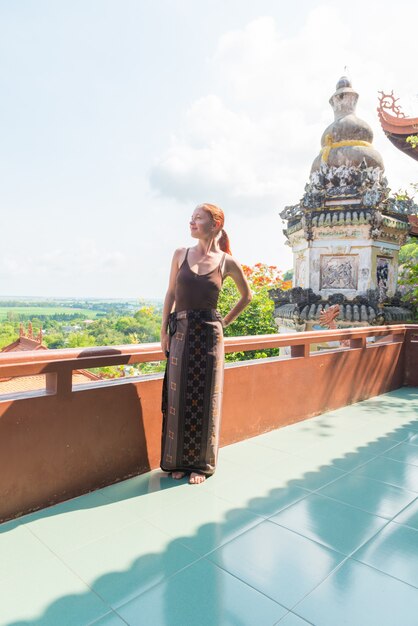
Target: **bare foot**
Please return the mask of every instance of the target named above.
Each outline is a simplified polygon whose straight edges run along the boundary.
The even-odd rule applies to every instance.
[[[206,480],[206,476],[198,473],[193,472],[190,474],[189,483],[192,484],[199,484],[205,481]]]
[[[185,476],[185,472],[177,471],[171,473],[173,479],[177,479],[177,480],[181,479]]]

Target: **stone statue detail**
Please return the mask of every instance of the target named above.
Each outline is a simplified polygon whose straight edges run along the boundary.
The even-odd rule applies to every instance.
[[[336,319],[340,316],[340,305],[336,304],[329,307],[328,310],[322,310],[319,317],[319,321],[321,325],[326,327],[329,329],[337,329]],[[348,340],[340,340],[340,347],[350,347],[350,341]]]
[[[329,329],[336,329],[337,325],[335,320],[339,317],[340,313],[340,308],[338,304],[330,306],[327,310],[323,309],[320,314],[319,319],[321,326],[325,326]]]

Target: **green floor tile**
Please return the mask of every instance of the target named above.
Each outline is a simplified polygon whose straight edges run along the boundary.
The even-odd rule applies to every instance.
[[[397,441],[384,437],[380,439],[367,441],[363,433],[355,437],[336,437],[334,441],[328,441],[324,443],[313,446],[300,455],[306,458],[326,463],[330,466],[342,471],[348,472],[368,462],[379,455],[398,445]]]
[[[410,504],[392,520],[393,522],[408,526],[418,530],[418,498]]]
[[[91,622],[109,612],[109,606],[104,602],[77,576],[54,555],[51,559],[27,560],[25,567],[1,581],[0,590],[0,626],[7,626],[21,624],[27,626],[80,626]]]
[[[128,601],[161,581],[166,577],[197,560],[197,555],[189,550],[177,540],[171,537],[143,520],[138,521],[65,556],[65,563],[110,606],[114,608]]]
[[[331,466],[321,460],[314,460],[302,457],[294,456],[290,456],[288,460],[274,463],[267,467],[263,472],[279,481],[278,486],[285,487],[291,487],[296,486],[310,491],[315,490],[339,478],[345,474],[344,471]]]
[[[179,481],[172,479],[170,475],[159,470],[158,470],[132,478],[101,489],[100,492],[108,501],[120,503],[124,502],[125,509],[139,519],[162,511],[182,500],[188,499],[194,495],[192,486],[188,484],[188,479],[185,478]]]
[[[118,529],[139,519],[126,507],[124,502],[110,502],[99,493],[95,492],[84,496],[80,497],[33,514],[27,517],[24,526],[28,529],[47,545],[56,555],[62,556]]]
[[[245,479],[241,478],[218,485],[213,491],[217,496],[232,503],[237,507],[242,508],[264,517],[269,517],[274,514],[295,502],[307,496],[310,492],[297,486],[285,487],[277,486],[278,481],[272,476],[264,475],[253,475]]]
[[[346,503],[364,510],[368,512],[387,519],[391,519],[416,498],[416,493],[408,491],[392,485],[376,481],[366,477],[351,473],[343,476],[336,481],[319,489],[318,494],[327,496]]]
[[[250,587],[221,569],[203,559],[121,607],[117,611],[130,626],[250,626],[273,625],[287,612],[285,608]]]
[[[225,459],[233,463],[240,465],[246,469],[250,468],[254,468],[260,471],[266,468],[272,464],[280,461],[287,462],[291,456],[288,453],[270,448],[263,447],[260,454],[260,446],[252,443],[250,439],[242,442],[227,446],[221,449],[219,453],[219,462]]]
[[[126,626],[126,622],[114,612],[112,612],[97,620],[87,626]]]
[[[311,593],[293,608],[293,612],[317,626],[417,626],[418,596],[417,589],[350,558],[335,571]]]
[[[396,447],[392,448],[384,453],[383,456],[391,459],[418,466],[418,445],[411,445],[408,443],[399,443]]]
[[[404,425],[400,425],[395,427],[390,433],[390,438],[399,442],[400,443],[405,442],[409,442],[409,440],[414,438],[418,433],[416,427],[412,427],[408,424]]]
[[[382,482],[418,493],[418,467],[413,465],[407,464],[384,457],[378,457],[368,463],[353,471],[353,475],[363,476]]]
[[[277,623],[277,626],[311,626],[310,623],[299,617],[290,611],[288,614]]]
[[[170,509],[167,515],[163,514],[155,515],[148,518],[149,522],[168,534],[178,538],[181,543],[191,550],[202,556],[218,547],[262,521],[261,517],[252,513],[245,508],[241,508],[208,492],[204,492],[196,495],[192,500],[187,500]]]
[[[286,527],[337,551],[347,555],[357,548],[374,535],[386,524],[387,520],[340,502],[315,494],[311,494],[307,497],[270,518],[270,521]]]
[[[418,587],[418,530],[392,523],[390,523],[372,538],[361,548],[352,555],[352,558],[372,566],[413,586]]]
[[[266,520],[209,555],[208,558],[230,573],[281,604],[290,609],[326,577],[345,557],[341,554],[297,534],[285,528]]]
[[[292,429],[286,427],[272,431],[263,435],[250,439],[253,444],[275,449],[291,454],[298,453],[302,450],[318,444],[325,439],[328,440],[331,436],[324,437],[319,434],[318,429],[307,431]]]
[[[413,445],[418,446],[418,433],[414,433],[413,435],[408,438],[407,442],[409,445]]]
[[[0,587],[2,580],[12,575],[18,575],[22,568],[22,564],[27,563],[41,564],[44,560],[50,560],[55,558],[52,552],[35,536],[24,526],[20,525],[8,525],[9,530],[0,534]]]
[[[212,476],[208,477],[206,481],[198,486],[198,488],[191,486],[191,491],[189,493],[194,496],[207,491],[216,495],[231,483],[251,481],[255,475],[264,478],[264,475],[256,470],[252,470],[232,462],[223,458],[220,458],[215,472]]]

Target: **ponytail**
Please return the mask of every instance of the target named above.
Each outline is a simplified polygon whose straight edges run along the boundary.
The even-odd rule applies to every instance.
[[[225,230],[222,227],[221,232],[221,234],[218,240],[218,244],[221,250],[229,254],[230,255],[232,255],[230,248],[230,245],[229,238]]]

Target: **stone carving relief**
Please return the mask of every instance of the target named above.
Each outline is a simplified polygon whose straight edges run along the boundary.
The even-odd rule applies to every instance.
[[[368,233],[366,229],[361,230],[359,229],[333,229],[323,230],[317,229],[314,234],[314,239],[349,239],[356,238],[358,239],[367,237]]]
[[[312,171],[309,181],[305,186],[303,197],[298,204],[287,206],[279,215],[284,220],[294,220],[303,216],[303,209],[316,209],[324,206],[325,200],[334,198],[359,199],[363,207],[372,208],[387,203],[390,189],[382,168],[378,167],[368,167],[365,159],[358,165],[342,165],[338,167],[322,163],[319,170]],[[401,212],[412,211],[411,207],[399,209],[399,203],[390,203],[393,211]]]
[[[393,197],[388,199],[387,204],[387,211],[393,213],[397,214],[410,215],[416,215],[418,212],[418,205],[414,202],[413,198],[408,197],[401,199],[397,197]]]
[[[295,286],[298,287],[302,287],[302,289],[305,285],[306,263],[306,261],[304,257],[300,257],[296,259]]]
[[[382,257],[377,257],[377,287],[379,295],[378,298],[379,302],[383,302],[386,298],[389,284],[389,275],[390,259]]]
[[[393,258],[393,250],[381,246],[379,249],[379,250],[381,254],[386,256],[387,257]]]
[[[320,289],[357,289],[358,263],[358,257],[355,255],[340,255],[336,256],[328,255],[321,255],[321,281]]]
[[[365,207],[374,206],[387,199],[389,191],[387,180],[383,174],[383,170],[379,167],[368,167],[364,159],[359,166],[342,165],[338,167],[332,166],[322,163],[319,170],[312,172],[309,181],[305,187],[305,194],[301,202],[304,207],[315,208],[321,205],[326,197],[353,197],[362,198],[362,202]]]
[[[298,234],[294,235],[291,235],[289,238],[289,242],[292,247],[295,247],[301,244],[304,244],[306,240],[305,239],[302,235]]]
[[[372,239],[377,239],[381,236],[382,232],[381,227],[383,220],[383,216],[381,212],[376,210],[373,214],[372,216],[370,228],[370,235]]]

